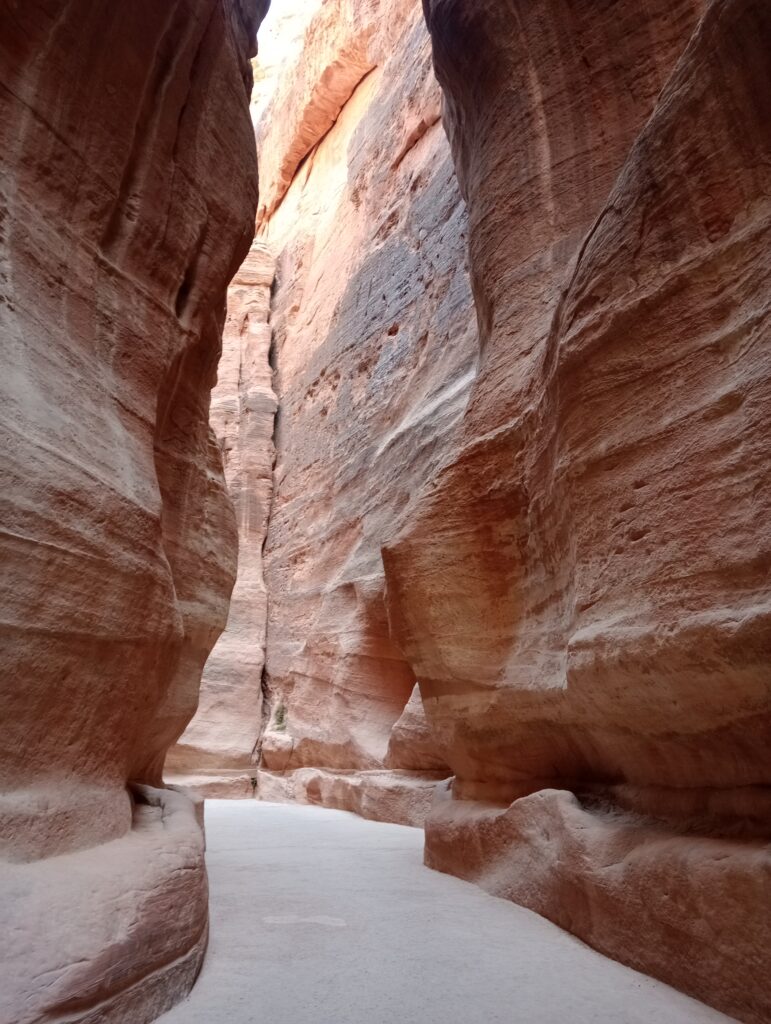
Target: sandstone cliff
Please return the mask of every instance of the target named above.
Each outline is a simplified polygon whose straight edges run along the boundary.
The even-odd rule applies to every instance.
[[[0,388],[2,552],[0,810],[3,858],[0,1017],[3,1022],[150,1020],[188,989],[200,965],[208,929],[202,830],[188,798],[158,788],[163,758],[195,710],[201,668],[226,619],[235,570],[236,532],[216,444],[208,424],[209,392],[215,378],[227,283],[250,246],[256,205],[256,164],[248,108],[253,43],[264,0],[179,0],[166,4],[14,3],[0,4],[0,329],[2,333]]]
[[[453,428],[465,405],[477,357],[476,331],[465,264],[466,220],[440,118],[439,91],[431,70],[429,41],[419,8],[414,3],[385,0],[368,4],[326,4],[308,25],[301,55],[278,85],[258,130],[258,150],[266,166],[260,234],[278,257],[272,316],[279,415],[276,436],[275,493],[265,556],[269,609],[266,683],[273,713],[262,742],[262,767],[277,772],[314,768],[315,797],[333,805],[356,806],[361,787],[370,787],[372,815],[378,816],[375,791],[416,784],[417,809],[397,820],[421,821],[427,792],[415,772],[430,781],[447,770],[435,749],[400,759],[388,742],[416,684],[413,669],[389,638],[380,547],[413,515],[413,497],[443,460]],[[275,781],[265,779],[262,792],[275,793]],[[383,776],[385,765],[403,777]],[[380,815],[394,816],[384,801]]]
[[[771,1020],[771,757],[769,470],[770,357],[769,330],[771,99],[771,8],[762,0],[506,3],[501,0],[425,0],[455,163],[469,210],[471,274],[481,333],[481,366],[449,460],[433,479],[385,556],[392,632],[418,677],[427,716],[456,778],[427,825],[426,861],[543,913],[604,952],[679,986],[745,1021]]]
[[[436,70],[444,92],[444,136],[424,25],[407,0],[336,1],[283,10],[299,50],[285,66],[267,64],[254,113],[266,178],[258,217],[260,240],[277,260],[270,315],[272,383],[279,407],[273,440],[262,422],[259,460],[275,451],[274,479],[260,483],[259,529],[272,485],[262,588],[252,604],[252,662],[242,674],[236,636],[227,677],[214,677],[184,766],[231,767],[243,795],[321,802],[392,820],[420,822],[438,785],[426,832],[426,861],[544,914],[604,952],[756,1024],[771,1019],[767,978],[771,972],[771,822],[769,566],[769,205],[771,13],[761,0],[620,0],[613,4],[480,0],[424,0]],[[242,709],[237,733],[224,700],[232,681]],[[229,762],[223,722],[241,760]],[[232,427],[223,421],[221,442],[232,448]]]
[[[256,500],[262,526],[247,539],[242,523],[239,577],[231,620],[205,675],[201,709],[167,766],[209,794],[307,800],[358,809],[369,816],[421,824],[436,781],[448,772],[426,724],[412,668],[389,638],[380,547],[412,516],[413,496],[444,459],[450,437],[466,402],[478,352],[473,307],[465,265],[466,221],[446,138],[440,123],[440,93],[431,68],[429,38],[417,3],[392,0],[363,4],[340,0],[325,4],[285,4],[267,19],[264,55],[256,63],[255,113],[262,178],[259,241],[276,259],[276,278],[269,310],[271,341],[261,340],[259,358],[266,374],[268,345],[272,345],[273,383],[280,404],[276,427],[274,491],[264,559],[268,609],[266,670],[261,678],[266,593],[243,593],[244,620],[235,620],[248,559],[262,560],[264,492]],[[266,420],[258,431],[218,422],[214,424],[226,449],[230,430],[240,431],[237,447],[265,467],[274,449]],[[237,280],[231,293],[232,343],[238,348],[242,301],[253,301],[249,287]],[[225,369],[217,393],[236,394]],[[229,362],[230,332],[226,329],[225,360]]]

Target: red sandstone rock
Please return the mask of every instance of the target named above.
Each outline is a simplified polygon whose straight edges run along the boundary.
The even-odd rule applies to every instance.
[[[258,136],[262,155],[261,222],[271,217],[283,199],[301,162],[327,134],[365,76],[384,63],[389,53],[388,44],[398,38],[407,14],[415,6],[407,0],[337,0],[320,4],[315,0],[307,1],[297,6],[311,9],[313,15],[306,24],[303,46],[283,75],[277,79],[258,125]],[[298,18],[291,2],[287,14]]]
[[[386,758],[386,765],[391,768],[415,770],[441,771],[447,773],[447,762],[438,749],[434,734],[430,727],[426,717],[418,685],[417,684],[401,716],[391,730]]]
[[[428,0],[426,6],[456,165],[469,208],[471,270],[484,354],[451,460],[434,478],[400,535],[385,551],[391,624],[419,679],[427,717],[456,775],[452,799],[438,805],[427,828],[427,861],[532,907],[612,956],[685,989],[745,1021],[771,1020],[771,833],[769,535],[769,224],[771,133],[771,8],[761,1],[537,4],[476,0]]]
[[[465,265],[465,214],[439,118],[439,90],[431,72],[429,43],[419,10],[412,4],[390,1],[371,4],[328,4],[308,26],[303,53],[286,70],[258,132],[267,211],[260,233],[277,257],[277,277],[272,309],[279,416],[277,421],[275,491],[265,557],[269,602],[267,682],[271,695],[271,719],[261,741],[262,768],[280,772],[302,769],[382,772],[387,760],[392,767],[427,771],[430,785],[443,764],[418,726],[420,748],[410,758],[391,735],[415,687],[414,671],[389,638],[380,547],[413,515],[413,496],[444,459],[451,434],[464,408],[477,357],[476,333]],[[402,739],[417,725],[418,714],[396,727]]]
[[[218,361],[226,285],[249,246],[256,203],[254,147],[248,115],[249,57],[265,2],[196,0],[120,5],[17,3],[0,4],[0,327],[3,335],[0,373],[2,606],[0,801],[2,833],[0,1021],[16,1024],[44,1019],[148,1022],[192,984],[206,941],[206,890],[202,833],[184,796],[143,790],[153,807],[136,806],[127,780],[158,784],[165,750],[181,733],[195,708],[201,668],[226,619],[235,566],[235,525],[224,487],[220,455],[208,425],[209,394]]]
[[[136,790],[142,802],[134,805],[132,827],[119,838],[73,852],[29,862],[4,863],[2,868],[3,928],[0,970],[0,1020],[5,1024],[54,1020],[146,1022],[160,1015],[190,989],[199,971],[208,936],[207,886],[202,828],[188,795],[146,787]]]
[[[268,249],[256,242],[228,290],[228,311],[217,385],[212,394],[211,421],[222,449],[229,492],[235,506],[239,536],[238,573],[226,629],[214,649],[204,671],[197,714],[165,762],[168,776],[181,777],[204,770],[249,772],[262,726],[262,695],[261,686],[267,623],[267,596],[263,575],[263,552],[272,493],[273,465],[273,427],[276,405],[269,358],[272,331],[268,323],[274,261]]]
[[[422,822],[428,795],[447,768],[427,727],[412,669],[389,639],[380,546],[411,514],[411,493],[439,464],[466,400],[476,358],[476,336],[464,260],[465,216],[439,120],[439,89],[431,73],[428,37],[418,9],[395,2],[371,4],[284,5],[273,10],[256,72],[264,203],[262,239],[278,257],[278,273],[270,315],[281,404],[277,443],[276,483],[266,561],[270,598],[270,630],[264,686],[261,676],[266,613],[261,556],[271,487],[273,397],[266,358],[270,340],[267,280],[252,287],[242,271],[232,287],[213,420],[226,454],[226,473],[240,519],[239,573],[229,624],[206,669],[198,714],[167,760],[167,777],[203,793],[243,797],[264,793],[259,768],[282,775],[272,792],[305,801],[307,775],[293,772],[313,767],[319,799],[359,809],[364,791],[370,817],[382,792],[381,815],[387,820]],[[246,351],[261,367],[256,385],[265,414],[256,421],[245,398],[252,386],[241,364]],[[264,325],[257,344],[243,342],[245,307]],[[402,772],[424,773],[424,783],[405,788]],[[240,469],[246,459],[260,469],[248,478]],[[313,150],[302,172],[294,175],[307,147]],[[368,772],[360,787],[349,774]],[[299,53],[291,46],[305,33]]]
[[[309,767],[283,773],[262,770],[257,773],[256,797],[270,802],[312,804],[350,811],[368,819],[416,827],[423,827],[437,789],[445,780],[445,772],[430,773],[424,770],[414,772],[398,770],[378,771],[336,771]]]

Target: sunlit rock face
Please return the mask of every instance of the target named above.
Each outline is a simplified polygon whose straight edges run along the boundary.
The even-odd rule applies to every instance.
[[[375,809],[377,786],[390,788],[381,814],[392,818],[393,792],[419,791],[418,804],[398,813],[397,820],[421,821],[426,805],[424,781],[447,775],[446,766],[414,704],[402,740],[412,728],[422,747],[409,756],[389,742],[416,685],[413,669],[389,637],[380,549],[414,514],[414,497],[448,453],[450,439],[466,403],[478,353],[474,313],[466,269],[466,216],[440,120],[440,92],[431,69],[429,41],[419,8],[413,3],[382,0],[378,3],[327,3],[308,21],[302,50],[278,79],[257,132],[263,178],[258,235],[278,258],[272,309],[274,385],[278,398],[274,495],[265,556],[269,609],[265,686],[271,709],[258,751],[262,770],[282,774],[258,784],[258,792],[283,792],[344,807],[348,797]],[[372,772],[358,781],[329,782],[329,772]],[[285,774],[305,767],[324,772],[311,787],[307,774],[288,781]]]
[[[771,854],[771,691],[769,413],[769,201],[771,142],[771,8],[760,0],[515,4],[492,0],[425,0],[436,67],[446,98],[446,124],[469,213],[471,273],[481,332],[481,364],[450,461],[432,480],[385,554],[392,633],[418,676],[427,718],[457,778],[428,820],[427,861],[542,912],[603,951],[695,994],[745,1021],[771,1020]]]
[[[276,403],[269,360],[271,333],[269,322],[270,295],[275,263],[269,251],[256,241],[228,290],[228,307],[217,384],[212,393],[211,422],[223,454],[228,489],[235,508],[238,527],[238,570],[226,629],[215,646],[203,673],[197,714],[166,760],[166,776],[196,786],[204,784],[193,776],[229,773],[239,788],[250,775],[263,716],[261,685],[267,621],[267,596],[263,572],[263,554],[272,494],[273,466],[273,434]]]
[[[77,0],[68,4],[6,3],[0,11],[0,234],[0,331],[1,522],[0,797],[3,926],[0,939],[0,1020],[149,1021],[187,990],[199,966],[208,930],[202,829],[188,798],[158,788],[163,758],[194,712],[202,665],[225,622],[236,562],[236,524],[225,492],[220,453],[208,424],[209,394],[216,375],[227,283],[249,248],[257,200],[256,161],[248,109],[254,39],[264,2],[198,0],[114,5]]]

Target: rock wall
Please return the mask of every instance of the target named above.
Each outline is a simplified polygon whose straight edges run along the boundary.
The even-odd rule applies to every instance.
[[[688,991],[744,1021],[771,1020],[771,757],[769,458],[771,347],[769,342],[771,95],[771,8],[762,0],[653,0],[648,4],[425,0],[437,73],[445,93],[445,121],[469,214],[471,275],[481,334],[481,366],[449,461],[433,478],[385,555],[392,632],[420,681],[426,715],[456,777],[427,824],[426,861],[540,912],[612,956]]]
[[[160,788],[163,758],[194,712],[202,666],[226,619],[236,560],[236,532],[217,447],[208,424],[209,396],[219,355],[226,286],[250,245],[257,199],[254,144],[248,113],[253,43],[264,0],[182,0],[111,5],[91,1],[9,3],[0,4],[0,329],[2,333],[0,392],[1,466],[0,702],[3,709],[0,782],[3,929],[0,938],[0,1020],[9,1024],[39,1021],[150,1021],[189,988],[201,963],[207,932],[206,887],[200,814],[185,796]]]
[[[168,778],[183,779],[208,795],[311,801],[413,825],[422,824],[435,784],[449,773],[425,720],[413,670],[389,637],[380,547],[412,516],[413,496],[441,463],[467,399],[478,353],[472,300],[466,269],[466,219],[440,117],[440,92],[431,68],[430,44],[419,6],[414,0],[339,1],[276,5],[265,25],[265,45],[255,65],[257,84],[253,101],[262,179],[258,244],[276,258],[276,278],[268,311],[267,294],[238,279],[233,285],[224,364],[235,366],[243,351],[242,307],[255,302],[270,325],[260,337],[257,358],[265,372],[270,348],[277,408],[274,486],[264,561],[269,610],[265,672],[262,665],[266,589],[240,589],[261,567],[268,485],[262,475],[275,453],[267,419],[251,431],[231,417],[237,375],[223,369],[217,391],[230,412],[215,424],[222,443],[259,463],[258,490],[239,476],[238,463],[226,459],[226,472],[241,517],[239,577],[228,627],[206,671],[199,714],[167,762]],[[244,530],[247,492],[256,529]]]
[[[274,259],[263,245],[256,241],[228,290],[228,310],[217,384],[212,393],[211,422],[223,454],[227,486],[235,507],[238,530],[238,570],[226,629],[207,662],[202,679],[198,712],[166,760],[166,778],[196,788],[205,785],[207,776],[233,775],[247,795],[251,790],[243,784],[252,776],[255,750],[263,724],[261,680],[264,664],[267,621],[267,594],[263,574],[263,554],[272,494],[274,418],[277,404],[269,361],[271,330],[269,323],[270,295],[274,274]]]
[[[414,497],[444,459],[452,432],[465,406],[477,359],[476,327],[465,262],[466,217],[440,121],[440,93],[431,69],[429,41],[418,4],[391,0],[361,4],[341,1],[324,5],[308,24],[302,52],[278,81],[258,130],[258,150],[265,169],[259,235],[278,258],[272,310],[275,380],[279,403],[276,436],[275,492],[265,555],[269,608],[266,684],[272,712],[261,742],[261,767],[283,778],[264,778],[263,794],[283,791],[338,806],[360,806],[363,786],[372,816],[378,816],[376,790],[410,792],[396,821],[423,821],[427,787],[448,770],[430,738],[418,698],[397,728],[416,684],[414,670],[389,638],[380,547],[414,516]],[[380,815],[394,819],[392,796],[384,795]],[[398,735],[420,737],[413,746],[390,739],[395,728]],[[304,779],[330,780],[310,791]],[[291,779],[285,774],[313,768]]]

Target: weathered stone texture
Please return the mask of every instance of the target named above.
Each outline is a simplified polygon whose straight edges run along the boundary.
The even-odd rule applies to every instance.
[[[249,59],[264,3],[210,0],[117,4],[5,0],[0,6],[0,435],[0,559],[0,701],[3,711],[0,775],[3,868],[0,1007],[2,1021],[149,1020],[191,985],[205,946],[207,914],[202,832],[185,797],[147,787],[132,797],[127,781],[159,785],[163,757],[194,711],[202,666],[225,621],[235,568],[236,533],[218,451],[208,424],[209,396],[218,360],[226,286],[250,244],[257,198],[254,145],[248,113]]]
[[[256,797],[271,802],[286,802],[319,805],[349,811],[368,819],[422,828],[432,803],[437,788],[446,779],[446,765],[442,771],[433,773],[423,770],[416,772],[401,770],[331,770],[309,767],[283,772],[260,770],[257,774]]]
[[[283,773],[302,768],[383,773],[391,734],[415,687],[415,672],[389,638],[380,547],[413,515],[413,497],[442,461],[467,397],[477,358],[476,330],[465,264],[465,216],[440,118],[439,91],[431,70],[428,36],[416,5],[393,2],[328,5],[307,27],[304,50],[277,86],[257,135],[262,162],[292,170],[267,175],[261,236],[277,256],[277,277],[272,309],[275,385],[279,400],[274,501],[265,558],[269,600],[267,684],[271,697],[271,718],[261,744],[262,767]],[[437,773],[445,765],[423,730],[422,743],[433,748],[410,763],[392,749],[391,768]]]
[[[771,7],[759,0],[514,4],[491,0],[425,0],[437,72],[445,92],[447,128],[469,213],[471,273],[481,332],[482,361],[450,462],[436,475],[385,555],[392,631],[419,678],[427,718],[456,776],[451,799],[439,801],[427,828],[427,861],[543,912],[603,951],[677,985],[748,1022],[769,1020],[771,870],[769,805],[771,704],[769,400],[769,225],[771,134]]]
[[[272,336],[269,321],[270,295],[274,274],[274,260],[265,246],[256,241],[228,290],[228,310],[217,384],[212,394],[211,422],[223,454],[227,484],[235,508],[239,536],[238,571],[226,629],[216,644],[203,673],[198,712],[166,760],[166,776],[194,784],[190,776],[205,771],[249,771],[262,726],[262,673],[264,665],[268,598],[263,576],[263,552],[271,503],[274,453],[272,440],[277,402],[273,389],[269,354]]]

